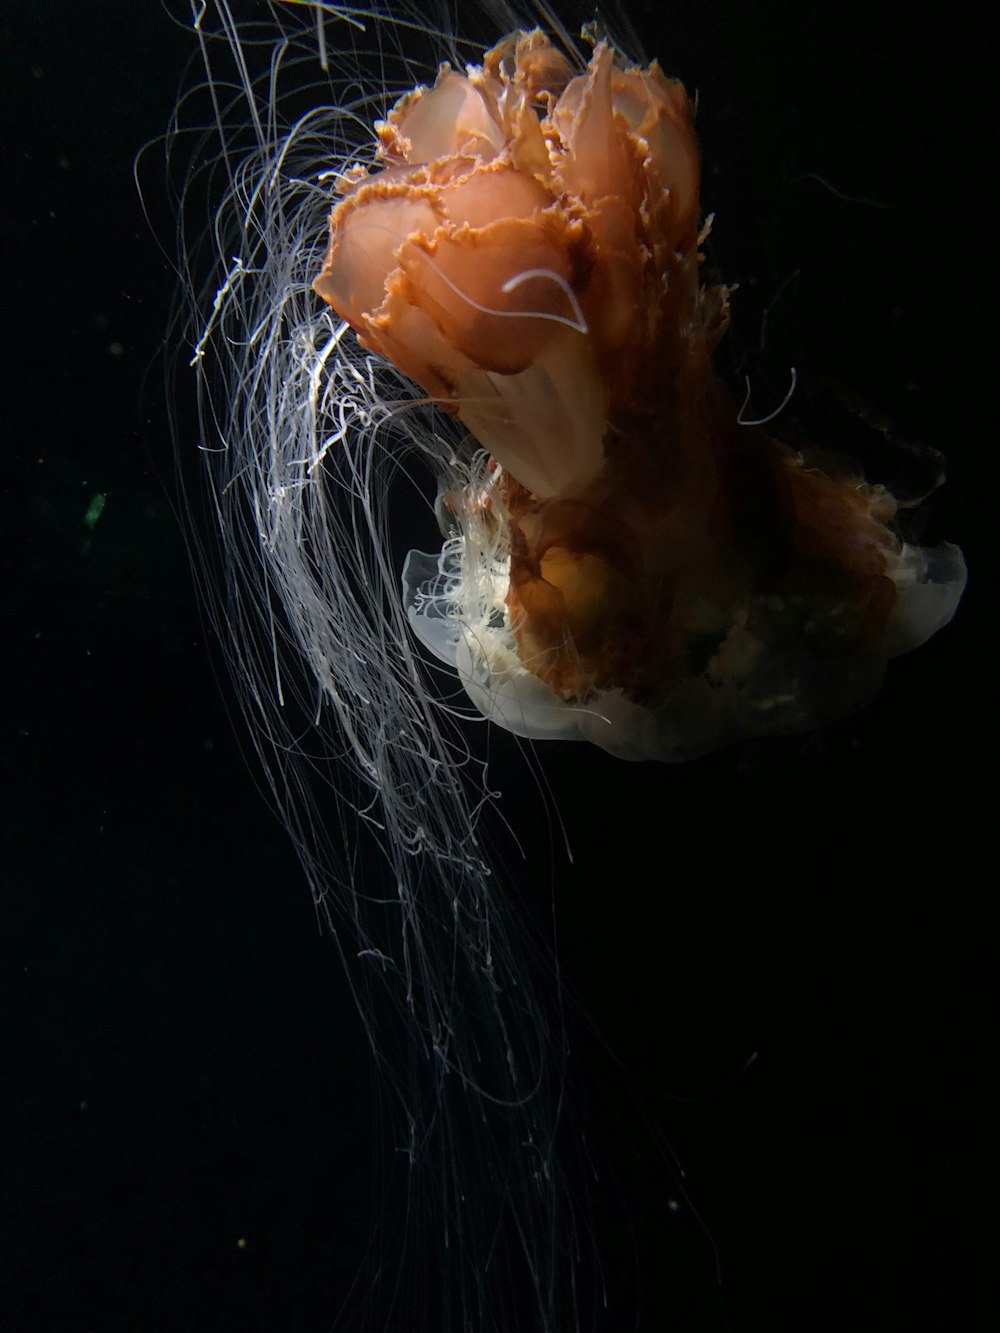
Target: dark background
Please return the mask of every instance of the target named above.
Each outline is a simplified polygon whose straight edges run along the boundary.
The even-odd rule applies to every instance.
[[[961,5],[921,17],[908,5],[704,2],[629,8],[646,49],[699,93],[707,210],[718,214],[709,260],[736,282],[732,359],[753,376],[755,412],[783,398],[790,362],[802,371],[801,412],[831,419],[821,379],[850,387],[885,413],[899,435],[946,451],[950,480],[930,510],[926,538],[963,544],[972,581],[956,623],[918,653],[893,664],[881,698],[862,715],[811,738],[738,749],[687,767],[627,766],[572,746],[542,754],[576,859],[555,863],[556,906],[568,975],[632,1075],[608,1095],[608,1134],[666,1272],[691,1262],[666,1318],[654,1306],[642,1329],[978,1328],[976,1214],[989,1193],[984,1086],[995,1062],[989,1000],[994,697],[984,608],[994,597],[985,515],[996,429],[988,327],[993,243],[979,196],[997,153],[977,53],[986,43]],[[320,1330],[330,1327],[363,1238],[369,1185],[370,1089],[358,1024],[291,851],[256,790],[213,675],[171,498],[172,469],[158,364],[174,279],[144,222],[132,180],[132,155],[165,126],[193,41],[156,4],[0,3],[5,538],[4,840],[0,978],[0,1327],[21,1333],[127,1329]],[[547,834],[511,741],[494,743],[505,811],[526,840],[521,879],[541,896],[551,892]],[[657,1219],[679,1189],[681,1167],[688,1227],[675,1243]],[[108,497],[99,520],[85,521],[95,495]],[[592,1073],[615,1084],[595,1054]]]

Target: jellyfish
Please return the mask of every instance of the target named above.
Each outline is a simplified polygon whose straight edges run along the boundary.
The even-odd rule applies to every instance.
[[[384,1185],[403,1207],[378,1219],[372,1272],[339,1312],[343,1327],[569,1331],[597,1325],[607,1302],[593,1204],[577,1170],[591,1151],[574,1117],[558,962],[496,851],[495,798],[479,737],[493,725],[527,741],[594,745],[623,760],[687,761],[752,737],[793,735],[847,715],[872,699],[891,657],[919,646],[952,618],[966,577],[957,546],[920,547],[904,537],[897,500],[854,467],[742,416],[712,357],[728,326],[731,290],[704,275],[699,151],[690,97],[657,63],[631,61],[605,26],[576,32],[541,5],[477,45],[403,7],[272,4],[244,23],[220,0],[191,7],[206,79],[181,102],[168,141],[173,169],[183,171],[178,213],[183,332],[195,387],[202,486],[198,576],[275,809],[295,842],[318,912],[334,937],[384,1092],[381,1133],[404,1172]],[[609,1327],[631,1326],[612,1301]]]

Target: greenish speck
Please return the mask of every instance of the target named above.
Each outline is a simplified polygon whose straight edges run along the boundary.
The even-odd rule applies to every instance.
[[[92,531],[100,518],[105,508],[107,497],[105,493],[96,493],[91,500],[84,517],[84,525]]]

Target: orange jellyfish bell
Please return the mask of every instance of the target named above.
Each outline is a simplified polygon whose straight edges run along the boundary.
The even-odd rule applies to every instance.
[[[728,323],[728,290],[700,281],[699,155],[689,97],[655,65],[636,69],[600,41],[582,75],[538,31],[509,37],[463,74],[443,65],[434,86],[406,94],[377,129],[380,145],[376,168],[351,173],[331,214],[329,249],[314,289],[353,328],[364,346],[389,360],[462,423],[480,454],[447,488],[448,540],[438,556],[411,554],[403,577],[411,623],[426,644],[453,666],[482,713],[521,735],[585,738],[628,758],[686,759],[748,735],[797,732],[858,708],[874,694],[890,656],[921,643],[950,619],[964,586],[964,563],[953,545],[925,551],[902,542],[892,527],[897,505],[888,491],[804,457],[758,427],[743,427],[710,358]]]

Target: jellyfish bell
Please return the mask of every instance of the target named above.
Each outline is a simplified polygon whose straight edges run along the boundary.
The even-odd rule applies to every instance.
[[[489,460],[484,478],[447,489],[445,545],[438,558],[411,554],[403,576],[409,622],[424,644],[455,670],[482,714],[522,736],[587,739],[624,758],[684,759],[749,736],[802,731],[853,711],[873,697],[890,657],[920,645],[951,618],[965,583],[962,553],[948,543],[928,551],[905,542],[894,527],[898,506],[888,491],[781,442],[759,426],[743,427],[710,357],[728,322],[728,291],[700,280],[699,154],[688,95],[654,64],[642,69],[599,41],[581,74],[536,30],[508,38],[462,74],[443,64],[434,85],[407,93],[380,126],[376,163],[353,179],[331,213],[329,249],[313,288],[352,326],[361,344],[392,362],[460,421]]]

